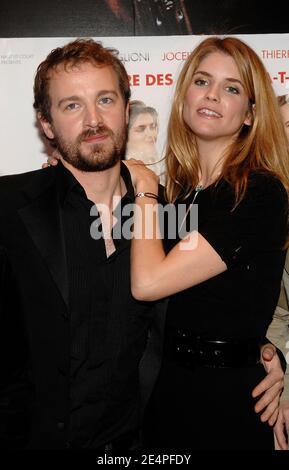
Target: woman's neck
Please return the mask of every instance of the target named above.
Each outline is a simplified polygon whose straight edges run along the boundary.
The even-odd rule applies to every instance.
[[[198,143],[200,170],[198,186],[206,187],[213,183],[217,180],[222,170],[225,151],[227,147],[227,143],[226,145],[219,143],[219,145],[214,141],[210,142],[206,142]]]

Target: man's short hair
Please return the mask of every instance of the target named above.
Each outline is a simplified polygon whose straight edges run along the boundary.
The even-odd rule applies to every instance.
[[[103,47],[101,43],[97,42],[92,39],[77,39],[63,46],[52,50],[45,60],[38,66],[34,82],[34,102],[33,106],[40,115],[49,122],[51,122],[51,113],[50,115],[51,102],[48,89],[51,71],[55,70],[60,65],[67,67],[77,65],[88,62],[100,67],[108,66],[112,67],[117,77],[121,94],[126,105],[130,97],[130,89],[128,76],[124,66],[117,56],[118,52],[116,49],[108,48]]]

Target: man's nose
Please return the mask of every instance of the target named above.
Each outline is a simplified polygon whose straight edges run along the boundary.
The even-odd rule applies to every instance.
[[[103,123],[103,118],[101,113],[96,106],[93,105],[86,108],[85,119],[85,125],[89,127],[96,127]]]

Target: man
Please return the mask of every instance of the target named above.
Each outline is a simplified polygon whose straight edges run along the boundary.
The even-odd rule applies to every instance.
[[[289,359],[289,250],[287,249],[286,257],[281,286],[280,295],[273,319],[267,331],[267,336],[282,352],[286,358],[288,365]],[[285,447],[289,448],[288,435],[289,437],[289,372],[288,367],[284,378],[284,389],[281,398],[280,410],[275,428],[278,442],[277,443],[276,448]],[[285,131],[289,142],[289,94],[284,94],[277,97],[280,108],[281,116]]]
[[[5,445],[26,445],[32,448],[89,447],[93,448],[132,447],[137,433],[139,411],[138,366],[146,345],[147,332],[157,306],[134,301],[130,293],[129,268],[129,241],[124,238],[114,240],[110,237],[94,239],[89,235],[93,219],[89,214],[93,204],[110,207],[110,214],[104,213],[102,219],[103,232],[111,234],[111,215],[116,200],[121,199],[122,206],[134,201],[134,194],[128,171],[120,162],[125,150],[128,113],[129,85],[125,69],[113,54],[92,41],[78,41],[54,52],[39,66],[35,81],[35,106],[44,132],[61,153],[63,165],[22,175],[3,178],[1,182],[1,226],[2,262],[4,290],[10,292],[2,309],[11,329],[16,328],[17,341],[12,344],[9,329],[3,328],[2,346],[6,357],[13,353],[13,365],[8,357],[6,382],[16,391],[9,393],[8,411],[13,409],[13,421],[6,419],[8,428],[3,430]],[[29,419],[31,428],[18,430],[24,426],[24,417]],[[26,369],[30,377],[22,377]],[[17,315],[23,324],[18,327]]]
[[[138,434],[141,408],[146,402],[158,372],[161,342],[153,340],[162,329],[165,302],[153,303],[138,302],[131,296],[130,287],[129,239],[119,230],[111,234],[114,221],[111,213],[134,202],[134,193],[129,173],[121,159],[125,152],[128,116],[129,82],[124,67],[112,52],[91,40],[78,40],[51,52],[38,68],[34,84],[35,108],[44,133],[60,154],[61,163],[55,167],[0,179],[0,253],[1,293],[0,300],[1,332],[0,345],[3,359],[0,393],[0,441],[2,447],[42,449],[82,448],[103,451],[126,451],[134,449]],[[278,364],[260,385],[256,393],[268,389],[259,405],[262,409],[270,402],[274,409],[283,381]],[[147,342],[147,335],[153,319],[156,325]],[[276,354],[268,364],[268,371],[276,362]],[[123,228],[128,217],[121,216],[119,222]],[[267,350],[262,354],[268,358],[272,352]],[[141,368],[141,388],[139,378]]]
[[[280,295],[273,319],[267,331],[267,336],[282,352],[286,358],[288,364],[289,354],[288,355],[289,344],[289,267],[289,251],[287,250],[286,258],[281,286]],[[280,410],[275,428],[276,434],[277,436],[276,449],[284,448],[289,446],[288,440],[289,424],[289,372],[287,367],[286,373],[284,379],[284,389],[281,397]]]

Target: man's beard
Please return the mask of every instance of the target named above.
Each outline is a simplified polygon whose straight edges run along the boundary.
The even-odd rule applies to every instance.
[[[75,168],[81,171],[88,172],[103,171],[113,167],[122,159],[125,153],[125,149],[127,137],[127,130],[126,126],[115,133],[105,125],[101,125],[94,129],[89,129],[80,134],[74,142],[68,142],[63,138],[61,134],[54,131],[54,142],[58,151],[65,161],[70,164]],[[91,145],[91,149],[84,154],[80,149],[81,143],[86,139],[95,135],[105,135],[109,137],[104,143],[97,143]],[[108,141],[110,141],[110,146]]]

